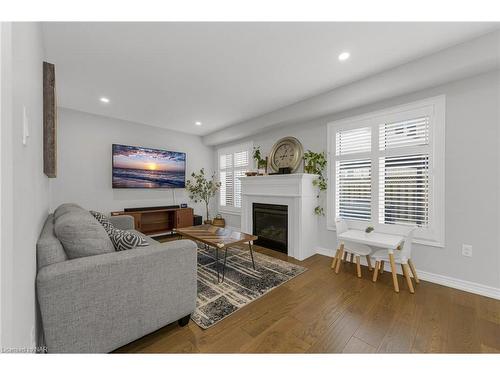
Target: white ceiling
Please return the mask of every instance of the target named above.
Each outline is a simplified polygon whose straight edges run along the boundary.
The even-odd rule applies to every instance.
[[[489,23],[88,23],[43,23],[43,30],[47,59],[56,64],[58,105],[74,109],[200,135],[205,135],[220,129],[260,115],[453,45],[496,29],[499,24]],[[345,49],[351,53],[351,59],[340,64],[336,56]],[[109,105],[99,102],[101,95],[110,98]],[[196,120],[204,123],[201,127],[195,125]]]

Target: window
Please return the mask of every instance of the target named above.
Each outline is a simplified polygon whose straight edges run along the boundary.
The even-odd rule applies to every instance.
[[[357,117],[328,124],[329,175],[331,182],[328,195],[328,228],[334,229],[335,218],[345,218],[353,227],[364,228],[370,224],[385,232],[397,231],[395,225],[416,226],[415,238],[417,242],[438,246],[444,246],[444,133],[445,120],[444,115],[445,97],[441,96],[426,100]]]
[[[251,154],[252,144],[244,144],[218,150],[218,162],[219,180],[221,184],[219,195],[219,211],[239,211],[241,207],[241,183],[239,179],[241,177],[251,168]]]

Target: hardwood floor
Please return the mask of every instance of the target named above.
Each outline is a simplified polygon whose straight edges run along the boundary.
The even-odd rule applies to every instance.
[[[332,259],[318,254],[301,263],[280,253],[256,246],[257,251],[307,267],[308,271],[270,292],[207,330],[200,329],[192,320],[185,328],[174,323],[117,350],[118,353],[377,353],[478,353],[483,352],[500,353],[500,301],[421,281],[414,295],[409,293],[405,283],[400,279],[401,290],[399,294],[394,293],[390,272],[380,274],[377,283],[371,282],[372,274],[365,266],[361,280],[355,276],[355,264],[344,264],[342,271],[337,276],[330,267]]]

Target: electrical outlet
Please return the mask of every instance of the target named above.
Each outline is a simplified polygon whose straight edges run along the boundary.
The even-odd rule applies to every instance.
[[[472,245],[463,244],[462,247],[462,255],[468,257],[472,257]]]

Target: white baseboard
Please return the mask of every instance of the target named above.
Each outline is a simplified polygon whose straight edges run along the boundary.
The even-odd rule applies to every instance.
[[[473,282],[433,273],[417,269],[417,273],[420,279],[437,284],[472,293],[495,299],[500,300],[500,288],[497,288]],[[320,247],[318,247],[315,253],[330,257],[334,257],[334,250]],[[390,272],[390,265],[385,264],[384,270]],[[361,262],[363,265],[367,265],[366,260],[362,257]],[[401,274],[401,272],[398,266],[398,273]]]
[[[499,300],[500,300],[500,288],[496,288],[482,284],[477,283],[469,281],[459,279],[451,277],[432,273],[420,270],[417,270],[419,278],[423,280],[438,284],[457,289],[476,294]]]
[[[333,257],[335,253],[335,251],[334,250],[321,247],[317,247],[316,250],[316,254],[325,255],[323,256]]]

